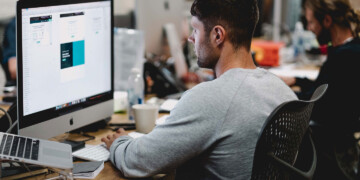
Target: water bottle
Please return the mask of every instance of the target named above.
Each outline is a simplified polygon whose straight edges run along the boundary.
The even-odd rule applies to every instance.
[[[297,22],[295,25],[294,36],[293,34],[293,39],[294,55],[295,59],[299,59],[303,58],[304,54],[305,54],[304,41],[303,37],[304,31],[303,24],[301,22]]]
[[[128,85],[127,89],[128,97],[128,116],[129,120],[134,120],[134,112],[132,106],[138,104],[142,104],[144,101],[144,83],[140,69],[136,68],[131,69],[131,73],[128,79]]]

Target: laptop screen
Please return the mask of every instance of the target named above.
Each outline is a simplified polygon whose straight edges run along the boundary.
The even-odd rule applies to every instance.
[[[43,1],[38,1],[42,3],[39,7],[34,3],[27,2],[23,1],[24,4],[28,3],[28,6],[24,5],[18,8],[18,21],[17,25],[18,37],[17,41],[20,45],[17,54],[19,55],[18,70],[19,107],[20,127],[26,127],[44,120],[56,117],[68,112],[72,112],[107,100],[112,99],[112,32],[112,24],[111,20],[112,12],[110,0],[91,0],[81,1],[50,1],[44,5]]]

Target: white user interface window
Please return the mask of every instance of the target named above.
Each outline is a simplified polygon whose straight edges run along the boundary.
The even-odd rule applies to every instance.
[[[24,115],[28,115],[73,101],[103,93],[111,90],[111,55],[111,34],[109,33],[111,26],[111,20],[109,15],[111,12],[109,2],[94,2],[83,4],[54,6],[48,7],[23,9],[22,23],[23,29],[22,33],[23,65]]]

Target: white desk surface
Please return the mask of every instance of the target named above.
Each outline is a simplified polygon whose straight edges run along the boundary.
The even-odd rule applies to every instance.
[[[282,66],[269,68],[268,70],[276,75],[280,76],[297,77],[305,77],[311,80],[315,80],[317,77],[319,73],[319,68],[306,66],[300,66],[293,64],[283,64]]]

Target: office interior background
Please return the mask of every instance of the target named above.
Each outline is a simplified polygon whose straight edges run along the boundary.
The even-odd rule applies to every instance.
[[[302,14],[301,7],[301,0],[280,0],[281,4],[281,25],[280,33],[286,33],[286,31],[292,33],[294,32],[295,25],[297,21],[301,21]],[[135,0],[114,0],[114,23],[115,27],[131,28],[135,28],[134,19],[134,12],[136,4]],[[274,5],[276,0],[261,0],[261,6],[260,8],[262,16],[260,20],[259,28],[256,33],[256,36],[264,37],[269,39],[269,27],[271,28],[274,23],[273,16],[274,18]],[[0,42],[3,43],[4,34],[4,30],[7,24],[11,18],[15,16],[16,0],[0,0]],[[190,17],[189,10],[193,1],[194,0],[182,0],[185,1],[184,11],[184,15]],[[0,68],[0,87],[4,87],[6,81],[4,73],[2,68]],[[360,0],[350,0],[352,4],[356,9],[360,9]],[[280,41],[286,41],[286,39],[280,39]],[[157,7],[147,7],[150,8],[159,8]],[[0,93],[3,93],[2,89]],[[271,31],[270,34],[271,37]]]

